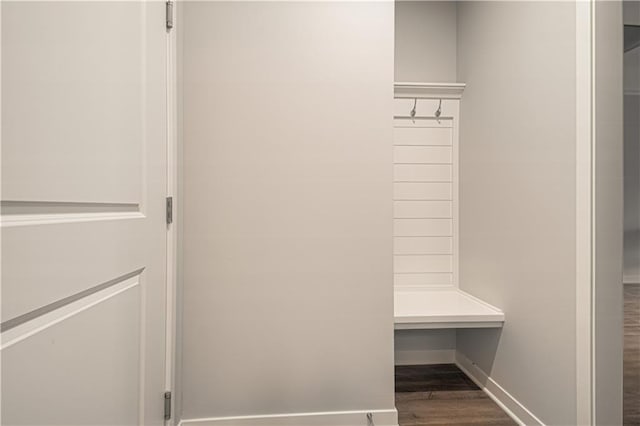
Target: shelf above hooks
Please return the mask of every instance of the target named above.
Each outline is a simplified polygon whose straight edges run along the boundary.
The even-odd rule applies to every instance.
[[[461,99],[466,85],[465,83],[430,83],[408,82],[396,82],[394,85],[394,98],[417,98],[440,99]]]

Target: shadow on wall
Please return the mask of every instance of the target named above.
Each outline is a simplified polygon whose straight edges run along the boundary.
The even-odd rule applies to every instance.
[[[490,328],[486,329],[457,329],[457,357],[461,355],[468,359],[469,347],[473,348],[472,354],[474,354],[473,361],[474,365],[483,372],[486,376],[474,375],[476,379],[480,381],[483,386],[486,385],[487,378],[491,376],[496,355],[503,329],[501,328]]]
[[[455,330],[451,329],[428,329],[426,330],[396,330],[394,339],[395,353],[395,365],[412,365],[435,364],[451,363],[455,360],[456,340]]]
[[[640,229],[634,229],[632,230],[625,230],[624,237],[624,282],[631,284],[640,284]]]
[[[624,279],[625,283],[640,283],[640,92],[631,91],[624,96]],[[629,51],[625,56],[625,61],[628,60]],[[636,48],[637,53],[640,53],[640,48]]]

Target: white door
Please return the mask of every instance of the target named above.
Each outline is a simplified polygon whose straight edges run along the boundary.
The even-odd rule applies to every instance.
[[[167,140],[166,135],[166,34],[163,2],[111,2],[81,1],[60,2],[2,1],[2,91],[2,212],[1,413],[3,425],[104,425],[163,424],[163,398],[165,374],[166,233],[165,212]]]

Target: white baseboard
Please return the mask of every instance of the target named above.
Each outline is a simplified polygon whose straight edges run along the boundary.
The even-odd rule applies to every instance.
[[[640,284],[640,275],[624,275],[623,278],[623,283],[626,284]]]
[[[466,374],[498,405],[516,422],[520,425],[537,425],[544,426],[544,423],[489,376],[463,354],[457,352],[455,356],[456,359],[455,364]]]
[[[376,426],[398,426],[398,417],[397,410],[393,409],[387,410],[374,410],[301,413],[279,414],[246,416],[188,419],[182,419],[178,425],[183,426],[301,426],[367,426],[367,413],[373,414],[373,424]]]
[[[455,350],[451,349],[445,349],[441,350],[397,350],[395,353],[395,365],[420,365],[443,364],[450,364],[455,362]]]

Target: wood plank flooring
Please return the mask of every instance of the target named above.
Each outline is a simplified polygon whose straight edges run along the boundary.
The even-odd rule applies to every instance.
[[[454,365],[444,364],[423,366],[397,366],[395,371],[396,383],[396,405],[399,415],[400,426],[413,426],[512,425],[516,424],[465,375]],[[624,426],[640,426],[640,285],[628,285],[624,285]]]
[[[636,426],[640,425],[640,285],[632,284],[628,284],[624,286],[624,362],[624,422],[624,426]]]
[[[517,424],[505,413],[456,366],[452,364],[441,364],[439,365],[409,366],[396,366],[395,372],[396,382],[396,405],[399,415],[399,426],[460,426],[465,425],[508,426]]]

